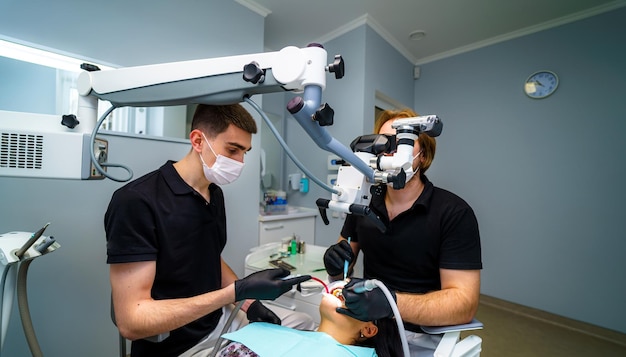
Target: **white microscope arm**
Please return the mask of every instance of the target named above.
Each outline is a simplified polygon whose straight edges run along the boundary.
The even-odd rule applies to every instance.
[[[95,121],[97,114],[97,99],[109,101],[115,107],[132,106],[136,107],[196,104],[209,104],[213,105],[238,103],[255,94],[289,91],[303,91],[303,97],[297,97],[289,103],[288,109],[319,147],[336,154],[357,167],[365,176],[373,179],[373,170],[356,157],[353,152],[329,135],[324,126],[332,124],[332,109],[321,102],[321,93],[326,87],[325,71],[334,72],[337,79],[343,77],[344,65],[340,56],[335,56],[334,63],[326,65],[327,53],[322,46],[314,44],[304,48],[290,46],[276,52],[272,52],[168,63],[107,70],[84,71],[78,77],[78,91],[81,96],[78,115],[81,121]]]
[[[99,71],[83,72],[78,76],[78,92],[83,96],[91,95],[110,102],[115,106],[159,106],[193,104],[229,104],[241,102],[245,96],[250,96],[254,94],[294,90],[302,91],[307,85],[317,85],[323,90],[326,84],[325,77],[327,54],[323,48],[316,46],[300,48],[289,46],[280,51],[149,65]],[[244,68],[256,69],[248,65],[258,68],[258,72],[252,73],[248,79],[244,79]]]

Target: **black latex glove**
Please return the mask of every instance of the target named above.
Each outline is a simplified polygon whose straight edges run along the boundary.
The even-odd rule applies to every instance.
[[[364,281],[364,279],[352,278],[348,284],[341,290],[345,301],[345,308],[339,307],[336,310],[337,312],[365,322],[372,321],[384,318],[393,317],[394,313],[385,294],[381,289],[377,287],[370,291],[366,291],[362,293],[356,293],[351,287],[360,282]],[[394,292],[390,291],[395,302],[396,296]]]
[[[343,274],[345,261],[347,260],[349,264],[352,262],[354,255],[351,247],[347,240],[343,240],[331,246],[326,250],[323,258],[324,264],[327,272],[329,276],[335,276]]]
[[[266,322],[279,325],[281,324],[280,318],[272,311],[266,307],[260,302],[256,299],[248,308],[246,313],[248,318],[249,322]]]
[[[308,275],[304,275],[286,279],[282,279],[290,274],[289,270],[280,268],[269,269],[256,272],[242,279],[235,281],[235,301],[240,301],[246,299],[273,300],[291,289],[293,285],[309,280],[312,276]]]

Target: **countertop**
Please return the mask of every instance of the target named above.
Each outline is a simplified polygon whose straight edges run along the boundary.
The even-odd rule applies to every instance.
[[[328,281],[328,276],[324,267],[323,256],[327,248],[313,245],[307,245],[305,254],[296,254],[280,258],[280,259],[296,268],[290,272],[294,275],[302,275],[306,274],[314,276],[323,281]],[[269,243],[262,246],[256,247],[252,249],[245,259],[245,268],[253,271],[257,271],[265,269],[274,268],[274,266],[270,265],[269,260],[278,259],[277,255],[280,250],[280,243]],[[302,287],[319,289],[321,293],[321,285],[317,282],[313,281],[302,283]]]
[[[312,217],[317,216],[319,212],[317,209],[313,209],[304,207],[292,207],[288,206],[287,212],[279,214],[267,214],[260,211],[258,219],[261,222],[265,222],[281,220],[297,218],[308,217]]]

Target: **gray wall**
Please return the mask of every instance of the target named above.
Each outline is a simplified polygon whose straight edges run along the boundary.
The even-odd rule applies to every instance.
[[[482,293],[626,333],[626,313],[622,305],[626,299],[625,271],[626,231],[622,223],[626,213],[624,206],[626,198],[624,160],[626,127],[624,85],[626,81],[626,8],[622,9],[421,66],[421,77],[415,83],[415,107],[419,112],[439,114],[444,122],[444,130],[438,141],[437,155],[429,175],[433,182],[462,196],[474,207],[480,223],[484,264]],[[532,100],[523,94],[523,82],[532,72],[543,69],[553,70],[561,77],[558,91],[546,100]]]
[[[43,353],[47,356],[117,356],[117,331],[109,319],[109,287],[103,224],[103,216],[112,192],[122,185],[110,180],[91,182],[0,177],[0,195],[3,203],[0,216],[0,232],[34,231],[47,221],[53,222],[45,233],[55,237],[61,245],[60,249],[34,262],[29,271],[29,298],[34,325]],[[140,8],[132,2],[114,1],[99,5],[90,2],[25,0],[0,2],[0,35],[109,63],[125,66],[247,53],[263,52],[263,18],[232,1],[225,0],[206,2],[189,1],[177,2],[154,2],[153,6]],[[229,241],[224,256],[238,274],[243,274],[243,260],[248,250],[258,243],[257,203],[260,141],[257,134],[253,139],[253,150],[246,155],[246,165],[242,178],[226,188]],[[189,146],[185,141],[173,142],[118,136],[106,136],[110,141],[110,161],[127,164],[135,171],[135,178],[162,165],[168,159],[178,159],[188,152]],[[23,334],[19,316],[14,307],[3,356],[26,356],[30,354]],[[75,13],[92,13],[93,17],[73,17]],[[30,106],[10,110],[32,111]]]

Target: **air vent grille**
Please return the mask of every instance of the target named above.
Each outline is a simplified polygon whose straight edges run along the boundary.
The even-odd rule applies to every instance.
[[[43,153],[43,143],[44,139],[42,135],[13,133],[6,133],[0,133],[0,168],[31,169],[42,169]]]

